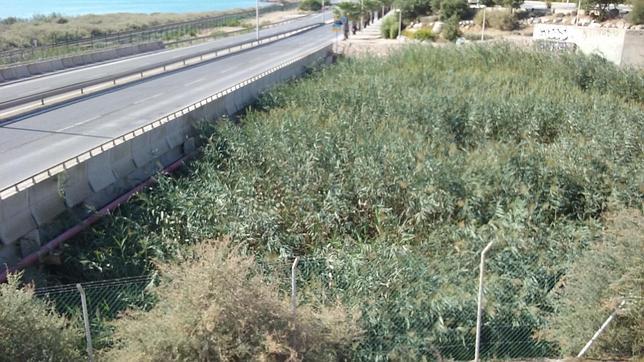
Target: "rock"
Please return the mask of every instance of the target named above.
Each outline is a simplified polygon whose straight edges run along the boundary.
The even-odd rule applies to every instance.
[[[416,24],[415,24],[411,27],[414,29],[418,29],[422,28],[422,23],[418,23]]]
[[[434,23],[432,27],[432,33],[437,34],[441,33],[443,29],[445,23],[438,21]]]
[[[644,24],[639,24],[641,25],[636,25],[635,28],[637,30],[644,30]]]
[[[601,26],[601,24],[599,23],[591,22],[588,26],[588,27],[595,28],[600,28]]]
[[[623,21],[619,21],[614,25],[618,28],[621,29],[625,28],[626,23]]]
[[[555,24],[561,24],[563,21],[563,19],[559,18],[555,18],[553,22]]]

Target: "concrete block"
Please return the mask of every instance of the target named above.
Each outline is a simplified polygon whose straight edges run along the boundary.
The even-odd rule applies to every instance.
[[[82,163],[69,169],[59,176],[60,184],[64,197],[65,203],[69,208],[74,207],[80,204],[93,193],[88,180],[87,171],[87,163]]]
[[[0,201],[0,240],[5,244],[11,244],[32,230],[36,229],[36,223],[29,208],[28,195],[26,192],[21,192],[6,199]]]
[[[197,143],[195,137],[191,137],[187,139],[186,140],[183,145],[183,153],[186,155],[193,153],[196,149],[197,147]]]
[[[159,161],[163,166],[164,168],[170,165],[178,160],[184,156],[183,152],[183,148],[181,144],[178,146],[171,149],[160,157]]]
[[[186,129],[185,124],[187,123],[187,119],[182,118],[171,121],[164,126],[165,128],[166,142],[169,148],[174,148],[180,145],[184,142],[186,135]]]
[[[159,127],[135,138],[130,141],[132,144],[132,151],[134,162],[137,167],[141,167],[146,165],[150,162],[164,153],[168,151],[169,147],[165,141],[165,133],[163,127]]]
[[[34,230],[29,233],[20,239],[19,246],[20,254],[23,258],[39,250],[41,246],[41,242],[40,234],[38,230]]]
[[[91,189],[95,192],[99,192],[117,180],[112,169],[110,159],[110,155],[106,152],[104,152],[86,161],[87,165],[87,176]]]
[[[133,158],[131,146],[131,143],[128,142],[117,146],[108,151],[110,159],[110,167],[114,174],[116,178],[124,178],[135,170],[136,168]]]
[[[21,259],[20,254],[19,247],[18,243],[14,243],[16,244],[4,245],[0,250],[0,270],[5,271],[6,266],[12,266],[18,263]]]
[[[28,197],[29,205],[32,215],[38,226],[43,226],[50,222],[65,211],[65,206],[64,201],[59,192],[58,177],[52,177],[33,186],[25,191],[28,193]]]

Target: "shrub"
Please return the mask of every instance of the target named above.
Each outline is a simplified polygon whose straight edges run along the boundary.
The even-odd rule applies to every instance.
[[[440,0],[440,16],[442,20],[447,20],[453,17],[457,17],[459,20],[464,18],[469,10],[469,6],[466,0]]]
[[[584,253],[580,259],[574,262],[570,271],[560,285],[563,290],[557,290],[557,311],[551,319],[550,327],[546,334],[552,340],[558,342],[565,355],[573,355],[580,350],[623,299],[626,303],[622,311],[600,337],[589,352],[588,356],[600,358],[605,357],[618,357],[625,358],[644,355],[644,303],[641,299],[644,286],[644,256],[641,249],[644,244],[644,217],[640,210],[630,209],[609,215],[606,229],[601,240]]]
[[[400,27],[398,18],[394,16],[387,16],[382,22],[380,27],[381,35],[386,39],[394,39],[398,37],[399,26]]]
[[[56,313],[50,305],[43,301],[34,298],[33,291],[28,288],[22,289],[18,287],[18,276],[11,276],[7,284],[0,284],[0,359],[6,361],[81,361],[85,359],[80,353],[80,343],[82,343],[82,336],[79,330],[70,324],[67,320]]]
[[[636,24],[644,24],[644,0],[634,0],[632,4],[632,9],[629,15],[629,19],[631,23]]]
[[[459,27],[459,21],[458,17],[454,16],[447,20],[441,33],[444,39],[451,41],[455,41],[461,34]]]
[[[321,0],[304,0],[300,2],[299,8],[300,10],[309,11],[317,11],[321,9],[322,8],[322,4]]]
[[[229,235],[258,256],[303,254],[332,265],[306,275],[333,275],[335,289],[302,274],[301,293],[332,293],[346,305],[361,309],[359,324],[365,335],[349,360],[396,360],[394,353],[418,353],[402,361],[434,357],[421,344],[432,344],[446,358],[472,360],[479,252],[492,239],[496,245],[487,262],[485,344],[507,349],[484,350],[484,359],[560,357],[557,344],[535,339],[554,311],[552,289],[583,251],[599,239],[606,209],[641,208],[644,122],[641,100],[644,96],[643,75],[596,58],[575,54],[552,55],[508,46],[471,46],[457,47],[410,47],[389,57],[344,61],[272,90],[238,122],[219,121],[208,137],[201,157],[176,177],[158,177],[159,185],[123,207],[66,249],[65,271],[106,278],[124,270],[139,270],[152,258],[171,257],[182,252],[184,245]],[[584,327],[575,332],[584,338],[590,332]],[[549,72],[534,72],[535,63]]]
[[[420,41],[434,41],[436,38],[436,34],[434,34],[430,28],[421,28],[416,31],[413,38]]]
[[[518,28],[519,24],[516,15],[509,10],[486,10],[485,13],[486,27],[488,27],[506,31],[514,30]],[[478,11],[475,16],[474,20],[476,25],[482,26],[484,16],[483,11]]]
[[[160,266],[165,280],[157,291],[159,303],[149,311],[133,311],[115,323],[115,349],[106,352],[106,359],[117,361],[150,361],[173,360],[191,361],[206,360],[215,361],[270,360],[342,360],[347,358],[358,332],[354,322],[341,306],[312,308],[306,305],[299,305],[297,312],[297,322],[293,322],[289,301],[280,294],[276,285],[267,283],[261,276],[253,258],[241,256],[238,250],[227,241],[219,242],[205,242],[191,250],[182,262]]]

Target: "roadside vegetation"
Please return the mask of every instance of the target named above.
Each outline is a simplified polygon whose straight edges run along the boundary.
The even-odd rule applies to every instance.
[[[0,361],[50,361],[54,362],[81,361],[87,359],[82,356],[81,347],[82,335],[77,326],[58,314],[52,305],[34,297],[32,287],[20,288],[20,275],[12,275],[7,284],[0,284]]]
[[[221,121],[205,130],[203,155],[176,177],[160,177],[157,187],[141,195],[64,248],[65,265],[48,269],[50,281],[95,280],[154,273],[187,258],[202,241],[227,238],[260,266],[244,269],[251,259],[242,258],[237,271],[196,258],[199,267],[181,262],[189,276],[169,278],[186,281],[160,288],[158,310],[135,312],[117,328],[118,353],[137,353],[162,345],[182,328],[166,331],[164,318],[209,329],[207,321],[231,317],[192,307],[196,302],[184,288],[220,274],[262,275],[269,288],[249,275],[249,284],[214,282],[219,294],[242,293],[240,285],[264,291],[268,303],[281,312],[284,307],[274,288],[288,294],[289,282],[278,275],[286,270],[270,266],[272,261],[303,255],[312,261],[303,263],[299,286],[303,308],[311,308],[310,321],[326,320],[324,308],[338,308],[348,331],[359,330],[358,338],[349,343],[351,333],[318,340],[321,346],[343,346],[352,360],[390,358],[413,361],[424,356],[473,359],[478,260],[481,249],[490,241],[495,242],[488,260],[484,338],[487,357],[568,356],[593,335],[597,323],[579,324],[574,320],[602,321],[618,300],[627,300],[628,311],[617,316],[614,333],[605,334],[589,356],[641,356],[641,299],[629,297],[642,289],[640,237],[643,195],[644,80],[639,72],[620,69],[599,58],[568,54],[556,56],[503,46],[471,47],[415,47],[386,59],[345,61],[270,92],[238,122]],[[147,324],[154,325],[150,344],[132,340]],[[213,299],[220,312],[235,307],[231,300]],[[304,356],[278,338],[278,350]],[[203,246],[197,254],[224,256]],[[494,348],[509,341],[522,349]],[[252,343],[258,354],[265,353],[267,345]],[[248,340],[259,341],[266,331],[261,329]],[[186,343],[207,343],[202,340],[176,338]],[[226,340],[241,331],[227,330]],[[610,230],[631,230],[623,236]],[[534,64],[549,72],[534,72]],[[279,311],[273,323],[285,319]]]
[[[28,19],[7,18],[0,20],[0,51],[18,48],[27,48],[33,46],[35,40],[38,45],[45,45],[67,40],[73,40],[91,37],[98,37],[114,33],[126,31],[143,30],[155,26],[193,20],[220,15],[227,12],[210,12],[206,13],[189,13],[181,14],[165,13],[143,14],[130,14],[126,13],[98,15],[64,16],[60,14],[41,15]]]

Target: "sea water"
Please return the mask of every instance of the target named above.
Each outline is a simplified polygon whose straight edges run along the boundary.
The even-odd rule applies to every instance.
[[[14,17],[29,18],[35,15],[47,15],[55,12],[68,16],[88,14],[99,14],[125,12],[130,13],[141,13],[172,12],[176,13],[197,12],[255,7],[256,0],[0,0],[0,18]]]

